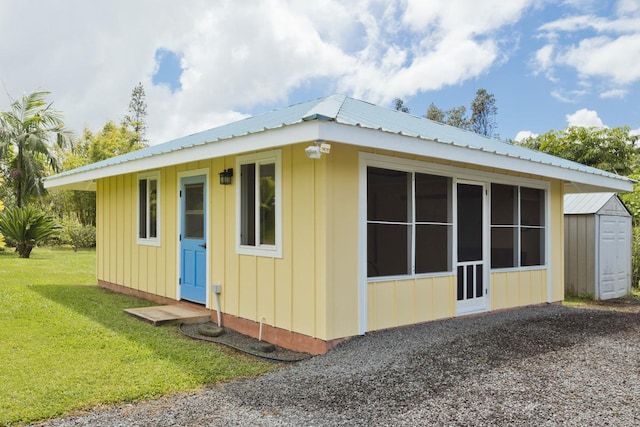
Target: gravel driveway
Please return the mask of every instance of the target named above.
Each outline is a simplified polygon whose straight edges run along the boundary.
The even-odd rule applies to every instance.
[[[369,334],[344,343],[325,355],[291,365],[254,379],[215,386],[198,393],[173,396],[149,402],[127,405],[51,422],[48,426],[176,426],[235,425],[239,426],[402,425],[532,425],[618,425],[623,426],[640,425],[640,305],[615,304],[593,308],[537,307],[472,318],[454,319]]]

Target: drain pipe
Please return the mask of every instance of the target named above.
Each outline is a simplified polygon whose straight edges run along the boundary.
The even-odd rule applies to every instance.
[[[221,314],[219,296],[221,292],[221,285],[219,284],[213,284],[212,287],[212,292],[214,293],[215,297],[216,308],[217,314],[217,325],[218,327],[222,327],[221,320]]]

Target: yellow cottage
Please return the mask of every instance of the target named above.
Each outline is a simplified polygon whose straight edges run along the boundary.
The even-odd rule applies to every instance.
[[[338,94],[263,114],[50,177],[45,187],[97,191],[97,276],[100,285],[160,302],[188,301],[215,311],[220,304],[223,325],[257,337],[260,322],[264,340],[289,348],[321,354],[345,338],[377,330],[476,313],[561,301],[563,297],[563,195],[570,192],[632,191],[632,181],[623,177]]]

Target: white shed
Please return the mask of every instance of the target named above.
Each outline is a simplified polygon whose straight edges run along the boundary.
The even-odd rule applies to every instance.
[[[616,193],[588,193],[584,194],[568,194],[564,196],[565,288],[565,294],[582,295],[587,293],[600,300],[622,297],[630,292],[631,281],[632,219],[630,213]]]

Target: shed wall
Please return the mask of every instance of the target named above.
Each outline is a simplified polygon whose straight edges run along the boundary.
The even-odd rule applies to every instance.
[[[596,215],[565,215],[564,220],[565,225],[564,240],[566,249],[565,252],[565,294],[570,295],[590,295],[595,296],[596,290]]]

